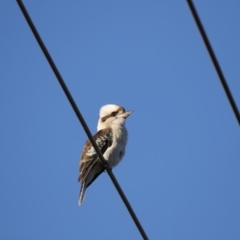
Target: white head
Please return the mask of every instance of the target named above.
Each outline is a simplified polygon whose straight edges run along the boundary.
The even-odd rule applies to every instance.
[[[105,128],[109,127],[113,124],[120,125],[124,125],[125,121],[125,120],[132,112],[133,111],[128,111],[126,112],[124,108],[121,106],[113,104],[109,104],[102,107],[101,107],[99,115],[100,115],[99,117],[97,129],[98,131]]]

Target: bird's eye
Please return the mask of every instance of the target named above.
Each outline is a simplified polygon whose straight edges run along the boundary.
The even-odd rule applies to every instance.
[[[101,121],[104,122],[106,121],[106,118],[102,117],[104,118],[101,118]]]
[[[117,112],[113,112],[112,111],[111,116],[116,116]]]

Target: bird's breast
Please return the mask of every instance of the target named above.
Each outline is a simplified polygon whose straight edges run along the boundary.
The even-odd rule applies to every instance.
[[[126,128],[120,128],[118,129],[113,129],[113,139],[112,144],[107,150],[104,155],[104,158],[108,161],[109,165],[111,168],[116,166],[121,160],[123,157],[125,153],[125,147],[127,143],[127,139],[128,135]]]

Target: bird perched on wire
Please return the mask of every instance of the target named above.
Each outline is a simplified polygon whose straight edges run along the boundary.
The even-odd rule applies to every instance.
[[[125,125],[125,121],[128,116],[133,112],[131,111],[127,111],[121,106],[113,104],[109,104],[102,107],[100,111],[97,129],[98,131],[93,137],[97,145],[102,153],[105,160],[107,161],[110,168],[115,167],[120,161],[123,157],[125,153],[125,149],[127,142],[128,133]],[[79,168],[79,174],[78,181],[81,181],[81,186],[78,203],[80,205],[82,204],[84,196],[86,189],[105,169],[103,164],[100,160],[94,148],[89,140],[85,144],[80,161]]]

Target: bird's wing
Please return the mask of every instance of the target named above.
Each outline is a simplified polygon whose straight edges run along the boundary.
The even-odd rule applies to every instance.
[[[94,148],[89,140],[85,144],[80,161],[79,170],[79,176],[78,181],[85,182],[85,181],[88,176],[90,171],[94,171],[94,167],[99,160],[98,156]],[[107,128],[99,131],[93,136],[94,140],[95,140],[97,145],[102,153],[103,155],[107,148],[112,145],[112,132],[111,128]],[[91,174],[91,176],[86,183],[86,187],[88,187],[104,170],[104,168],[100,168],[99,170],[99,167],[95,169],[96,171],[95,173]]]

